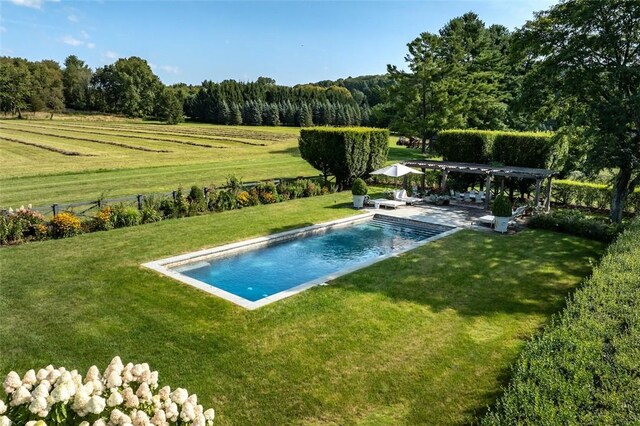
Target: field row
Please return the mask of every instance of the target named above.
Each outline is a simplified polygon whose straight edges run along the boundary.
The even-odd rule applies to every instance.
[[[67,122],[43,120],[1,120],[0,125],[0,207],[17,206],[30,203],[40,206],[55,202],[64,203],[96,199],[102,196],[112,197],[142,193],[170,191],[179,186],[223,184],[228,175],[236,175],[248,180],[309,175],[317,173],[299,155],[297,148],[297,129],[289,129],[283,132],[260,129],[229,128],[222,126],[187,125],[181,126],[166,126],[150,123],[136,123],[84,121]]]

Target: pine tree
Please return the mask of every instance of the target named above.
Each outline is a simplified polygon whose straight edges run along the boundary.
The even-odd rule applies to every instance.
[[[224,125],[230,124],[231,119],[230,121],[231,112],[226,101],[222,101],[218,106],[217,113],[217,120],[218,124],[226,124]]]
[[[234,103],[231,104],[230,113],[230,117],[229,124],[234,125],[241,125],[243,122],[242,112],[238,104],[234,102]]]

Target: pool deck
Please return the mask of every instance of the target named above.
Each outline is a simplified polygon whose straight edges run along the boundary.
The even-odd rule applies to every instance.
[[[438,206],[430,204],[419,204],[412,206],[403,206],[396,209],[381,208],[377,209],[372,207],[365,210],[378,214],[424,222],[448,226],[454,226],[459,228],[472,229],[482,231],[491,231],[489,227],[478,224],[477,219],[483,215],[491,214],[479,206],[460,204],[455,203],[445,206]]]

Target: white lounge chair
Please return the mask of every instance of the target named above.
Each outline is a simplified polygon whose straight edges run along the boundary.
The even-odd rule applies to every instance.
[[[526,212],[527,206],[521,206],[516,209],[509,218],[509,222],[511,223],[513,221],[517,218],[521,216]],[[493,226],[495,222],[495,216],[491,215],[486,215],[477,219],[479,223],[487,224],[488,225]]]
[[[406,205],[406,203],[402,201],[392,200],[387,199],[383,198],[377,199],[371,199],[366,197],[364,202],[366,205],[373,206],[377,209],[381,207],[394,208],[394,209],[400,206]]]
[[[416,197],[412,197],[408,196],[406,190],[402,189],[404,190],[398,190],[394,191],[394,197],[396,201],[399,201],[404,202],[409,205],[413,205],[415,203],[421,202],[424,200]]]

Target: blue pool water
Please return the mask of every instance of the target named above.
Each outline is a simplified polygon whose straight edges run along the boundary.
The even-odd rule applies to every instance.
[[[285,241],[253,250],[241,252],[227,257],[215,258],[208,262],[199,262],[172,268],[177,272],[251,301],[257,301],[263,298],[345,269],[350,268],[382,256],[402,249],[417,242],[449,230],[445,227],[408,226],[379,219],[339,228],[331,229],[323,233]]]

